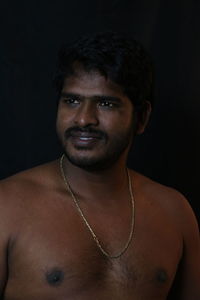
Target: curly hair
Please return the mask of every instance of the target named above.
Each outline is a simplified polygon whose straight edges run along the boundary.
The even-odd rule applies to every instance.
[[[59,52],[57,70],[54,80],[55,85],[58,95],[60,95],[65,78],[74,74],[75,74],[77,63],[87,72],[93,71],[97,71],[107,78],[119,85],[124,93],[133,103],[137,111],[138,110],[144,109],[146,101],[148,101],[152,104],[153,99],[152,95],[153,69],[151,59],[142,46],[142,45],[132,38],[115,32],[100,32],[102,33],[97,33],[92,36],[85,36],[72,44],[67,46],[63,46]]]

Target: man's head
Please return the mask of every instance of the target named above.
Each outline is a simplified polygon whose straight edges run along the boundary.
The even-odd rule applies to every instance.
[[[151,63],[148,56],[143,49],[135,40],[114,33],[108,32],[97,34],[92,37],[85,37],[69,47],[64,47],[60,53],[59,58],[58,70],[55,82],[60,101],[59,102],[57,124],[58,135],[63,145],[65,153],[70,161],[74,164],[83,168],[92,169],[106,167],[118,159],[122,153],[127,152],[130,146],[133,137],[136,133],[140,133],[144,130],[151,109],[152,71]]]
[[[149,101],[152,107],[152,91],[153,73],[151,60],[146,52],[140,44],[132,38],[113,32],[104,32],[102,33],[98,33],[92,36],[86,36],[69,46],[64,46],[59,53],[57,73],[55,79],[55,84],[59,97],[62,90],[65,79],[74,74],[79,67],[83,69],[87,72],[96,71],[107,78],[114,82],[121,87],[123,93],[127,95],[134,105],[136,111],[145,111],[146,101]]]

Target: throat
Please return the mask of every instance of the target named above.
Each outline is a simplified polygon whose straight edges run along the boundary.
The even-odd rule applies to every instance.
[[[72,165],[66,158],[63,154],[60,160],[60,170],[64,181],[66,186],[66,180],[67,182],[67,190],[69,184],[71,188],[78,197],[82,197],[86,199],[93,198],[98,196],[104,200],[105,194],[111,197],[117,195],[125,189],[127,189],[127,185],[128,179],[126,165],[121,163],[112,166],[111,168],[99,171],[94,171],[90,172]],[[118,191],[115,193],[116,189]]]

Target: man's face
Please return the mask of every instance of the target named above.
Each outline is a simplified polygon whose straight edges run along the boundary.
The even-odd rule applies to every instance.
[[[134,132],[134,120],[133,105],[127,96],[123,94],[119,86],[114,83],[97,72],[88,72],[81,71],[72,76],[68,77],[64,83],[58,107],[57,122],[57,133],[65,152],[66,156],[71,163],[81,168],[88,170],[95,170],[107,168],[119,159],[123,154],[127,154]]]

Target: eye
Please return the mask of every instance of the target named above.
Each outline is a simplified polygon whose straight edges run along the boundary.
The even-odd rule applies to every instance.
[[[76,98],[68,97],[64,97],[66,98],[63,98],[63,100],[67,105],[74,106],[79,104],[81,102]]]
[[[101,102],[100,100],[99,106],[105,108],[113,108],[117,105],[112,102],[107,100],[102,100]]]

